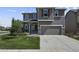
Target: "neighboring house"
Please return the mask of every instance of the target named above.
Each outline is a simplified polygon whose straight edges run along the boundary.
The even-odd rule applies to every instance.
[[[46,8],[41,7],[43,8],[36,8],[36,13],[22,13],[23,15],[23,21],[24,27],[23,27],[25,32],[29,32],[31,34],[35,34],[48,35],[57,35],[60,34],[58,35],[64,34],[65,29],[64,31],[65,25],[65,15],[64,17],[65,8],[51,8],[53,7],[48,8],[44,7]]]
[[[68,11],[65,17],[65,32],[68,33],[78,33],[79,31],[79,10],[78,9],[74,9],[69,11]]]
[[[4,29],[9,30],[11,29],[11,27],[7,27]]]
[[[4,31],[5,29],[5,27],[1,26],[0,25],[0,30]]]

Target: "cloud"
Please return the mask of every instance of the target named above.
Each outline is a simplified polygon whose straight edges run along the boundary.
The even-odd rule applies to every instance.
[[[12,9],[8,10],[10,12],[16,12],[16,10],[10,10]]]

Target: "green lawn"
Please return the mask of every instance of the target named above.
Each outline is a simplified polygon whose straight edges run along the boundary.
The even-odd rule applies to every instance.
[[[38,37],[29,37],[25,35],[26,36],[15,36],[3,35],[4,36],[0,36],[0,49],[40,49],[40,38]]]
[[[66,33],[65,35],[69,37],[73,38],[77,40],[79,40],[79,34],[78,34]]]
[[[79,40],[79,36],[75,37],[71,37],[77,40]]]

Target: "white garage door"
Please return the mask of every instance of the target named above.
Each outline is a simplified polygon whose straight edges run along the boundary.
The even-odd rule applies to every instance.
[[[57,26],[41,26],[41,34],[44,35],[60,35],[61,33],[61,27]]]

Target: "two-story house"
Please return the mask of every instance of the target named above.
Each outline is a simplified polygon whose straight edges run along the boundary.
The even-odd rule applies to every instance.
[[[23,21],[24,27],[23,27],[25,32],[27,32],[31,34],[35,34],[48,35],[57,35],[64,34],[65,29],[64,31],[65,27],[65,17],[64,16],[65,8],[55,8],[49,7],[51,8],[47,7],[48,8],[44,7],[46,8],[40,7],[38,8],[36,8],[36,13],[22,13],[23,15]]]

